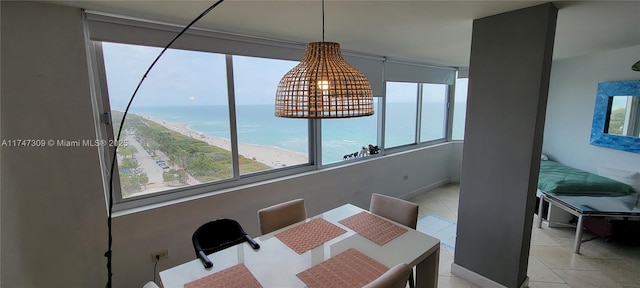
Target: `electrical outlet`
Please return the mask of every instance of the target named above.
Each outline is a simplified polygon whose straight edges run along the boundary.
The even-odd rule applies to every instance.
[[[151,261],[154,262],[165,259],[169,258],[169,256],[168,249],[164,249],[151,254]]]

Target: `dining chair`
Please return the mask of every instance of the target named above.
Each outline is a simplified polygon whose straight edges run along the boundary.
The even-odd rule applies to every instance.
[[[373,193],[371,197],[370,209],[368,210],[372,213],[383,217],[416,230],[418,215],[418,205],[414,203],[400,199],[384,195]]]
[[[376,193],[371,194],[370,212],[416,230],[418,216],[419,206],[414,203],[393,197],[383,195]],[[413,273],[413,269],[411,269],[408,279],[410,288],[413,288],[415,285]]]
[[[406,280],[412,270],[406,263],[401,263],[392,267],[379,277],[373,281],[362,287],[364,288],[406,288]]]
[[[287,226],[304,220],[307,218],[306,208],[305,206],[304,199],[297,199],[285,202],[264,208],[258,211],[258,216],[261,232],[263,235]]]
[[[193,233],[192,240],[196,256],[201,260],[205,268],[209,268],[213,266],[213,264],[207,256],[207,255],[230,247],[246,241],[254,249],[259,249],[260,245],[253,240],[242,228],[240,224],[236,221],[231,219],[219,219],[205,223],[202,225]]]

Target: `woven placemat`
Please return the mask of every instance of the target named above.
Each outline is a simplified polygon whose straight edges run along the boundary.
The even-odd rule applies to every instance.
[[[183,288],[212,288],[216,287],[235,288],[262,288],[262,286],[244,264],[241,263],[199,279],[185,284]]]
[[[389,269],[386,266],[355,249],[351,248],[310,268],[295,275],[300,279],[310,288],[339,287],[343,288],[352,287],[361,287],[371,282],[379,277]]]
[[[328,241],[346,232],[347,231],[321,218],[317,218],[303,224],[286,230],[275,235],[282,242],[296,252],[300,254],[319,246]]]
[[[364,211],[344,219],[338,222],[349,228],[371,241],[381,246],[406,232],[408,230],[386,220],[381,217],[371,214],[365,211]]]

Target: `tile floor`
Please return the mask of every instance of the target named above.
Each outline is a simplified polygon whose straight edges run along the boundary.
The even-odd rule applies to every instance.
[[[528,270],[529,287],[565,288],[569,287],[576,288],[597,287],[601,288],[628,287],[640,287],[640,246],[627,246],[612,242],[607,243],[602,238],[582,243],[581,254],[572,254],[572,250],[575,228],[548,228],[545,222],[542,229],[533,226]],[[419,205],[419,217],[429,214],[434,214],[451,221],[457,222],[459,184],[449,184],[418,195],[409,200]],[[453,287],[457,288],[478,287],[450,273],[450,269],[453,262],[455,250],[442,245],[440,252],[440,269],[438,287]]]

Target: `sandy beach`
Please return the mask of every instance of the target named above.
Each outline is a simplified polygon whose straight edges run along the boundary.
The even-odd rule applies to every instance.
[[[303,164],[308,162],[308,156],[304,154],[275,147],[242,143],[238,143],[239,154],[247,158],[257,161],[274,168],[281,167]],[[175,123],[169,122],[156,118],[144,115],[143,118],[150,120],[169,129],[195,139],[203,141],[211,145],[230,151],[231,149],[231,143],[229,139],[208,136],[196,131],[189,129],[187,124],[181,123]]]

